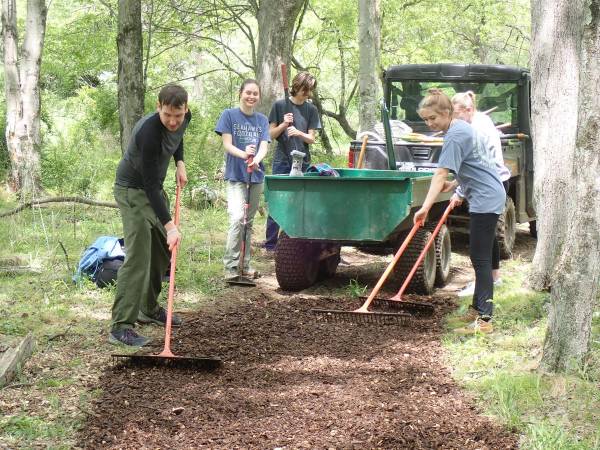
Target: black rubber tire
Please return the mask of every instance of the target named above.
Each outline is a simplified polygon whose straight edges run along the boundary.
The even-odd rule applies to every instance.
[[[516,213],[514,203],[511,197],[507,196],[504,212],[500,216],[497,225],[496,236],[498,241],[501,259],[511,259],[515,242],[516,230]]]
[[[433,294],[436,276],[436,256],[435,245],[432,245],[428,250],[422,264],[420,264],[407,288],[406,293],[411,292],[419,294],[428,295]],[[427,241],[431,235],[432,232],[422,227],[415,235],[406,249],[399,261],[394,272],[394,280],[403,283],[409,273],[416,262]]]
[[[537,230],[537,221],[534,220],[529,222],[529,232],[532,237],[537,239],[538,235]]]
[[[446,285],[450,274],[451,258],[451,240],[450,231],[444,223],[435,239],[436,261],[436,268],[435,287],[442,287]]]
[[[319,262],[319,266],[317,279],[322,280],[334,277],[338,266],[341,259],[340,253],[341,247],[336,246],[336,253],[324,259]]]
[[[276,247],[275,256],[275,270],[276,278],[280,287],[285,291],[299,291],[310,287],[316,282],[319,271],[319,245],[300,239],[289,238],[283,231],[279,237]]]

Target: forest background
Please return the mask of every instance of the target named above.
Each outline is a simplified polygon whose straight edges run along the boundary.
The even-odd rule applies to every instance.
[[[191,192],[212,198],[222,195],[223,148],[214,128],[221,110],[238,105],[238,88],[244,78],[257,77],[260,42],[257,18],[257,3],[251,0],[175,0],[167,2],[142,1],[145,112],[153,111],[160,86],[176,80],[189,90],[193,120],[184,140],[189,186],[184,192],[186,249],[178,267],[178,285],[185,293],[179,306],[194,308],[193,297],[209,296],[222,288],[220,259],[227,218],[222,201],[216,207],[193,211],[198,205]],[[44,196],[74,196],[111,202],[115,168],[121,156],[118,92],[117,34],[119,2],[115,0],[52,0],[49,5],[40,77],[41,99],[41,184]],[[475,373],[487,372],[478,392],[496,406],[495,412],[509,428],[528,434],[531,448],[600,448],[598,379],[599,373],[598,312],[594,317],[592,356],[575,375],[549,379],[536,372],[519,372],[520,361],[538,357],[544,336],[548,293],[524,293],[520,287],[528,267],[518,260],[506,264],[506,274],[516,277],[508,285],[515,290],[503,312],[505,332],[492,342],[502,350],[491,353],[492,344],[484,339],[450,343],[452,363],[463,382],[477,384]],[[0,306],[6,318],[0,322],[0,335],[23,336],[32,329],[41,349],[57,355],[70,347],[61,340],[67,333],[80,337],[78,350],[97,350],[98,338],[103,340],[113,292],[88,285],[74,287],[69,278],[80,251],[101,233],[119,235],[121,226],[117,210],[64,205],[50,208],[33,208],[1,220],[0,229],[4,244],[0,256],[26,255],[26,264],[42,273],[1,279]],[[438,62],[505,64],[529,67],[531,24],[530,1],[471,0],[464,2],[423,0],[381,1],[381,54],[378,73],[393,64]],[[359,5],[339,0],[304,0],[294,24],[291,54],[291,76],[304,68],[317,76],[319,87],[314,101],[319,104],[323,129],[312,149],[313,161],[345,166],[348,145],[359,129]],[[42,396],[40,411],[32,413],[27,404],[13,406],[12,413],[0,421],[0,430],[9,442],[68,444],[92,393],[80,393],[73,386],[81,373],[90,371],[89,361],[78,357],[68,361],[64,378],[44,374],[45,366],[32,384],[23,374],[5,394],[7,399],[23,385],[28,399]],[[19,198],[7,187],[10,168],[4,129],[0,138],[0,179],[6,187],[0,190],[0,212],[18,206]],[[19,32],[25,28],[25,0],[17,1]],[[64,392],[74,390],[72,402],[82,410],[72,414]],[[40,350],[36,364],[42,365],[52,358]],[[5,126],[5,102],[0,102],[0,128]],[[169,175],[165,188],[173,195],[175,182]],[[363,289],[357,282],[348,287],[349,292]],[[278,2],[266,0],[259,3],[277,8]],[[270,102],[263,102],[260,110],[268,114]],[[0,70],[0,83],[4,89],[4,73]]]
[[[117,91],[117,1],[53,1],[49,7],[41,71],[42,186],[49,193],[111,199],[111,183],[116,163],[120,157]],[[257,27],[252,2],[202,2],[185,0],[174,2],[142,1],[144,49],[145,112],[153,110],[159,88],[166,83],[176,81],[188,88],[194,120],[185,140],[187,169],[192,187],[214,184],[223,163],[223,153],[220,141],[213,131],[217,118],[223,109],[237,105],[237,91],[243,78],[256,77]],[[381,70],[392,64],[438,62],[511,64],[527,66],[529,46],[529,1],[504,1],[478,0],[465,4],[425,1],[381,2]],[[292,76],[301,68],[311,71],[319,80],[318,99],[322,106],[323,131],[313,149],[314,161],[336,162],[336,157],[345,153],[358,128],[358,9],[343,1],[306,1],[296,22],[292,53]],[[9,163],[5,141],[0,150],[0,178],[5,178]],[[20,26],[25,20],[24,2],[18,2]],[[0,103],[0,123],[4,124],[4,105]],[[261,110],[267,114],[271,104],[262,103]]]

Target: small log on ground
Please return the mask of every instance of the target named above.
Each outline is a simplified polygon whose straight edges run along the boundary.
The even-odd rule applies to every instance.
[[[0,388],[6,385],[12,381],[20,368],[22,367],[26,359],[32,354],[34,346],[33,336],[29,334],[15,347],[6,349],[0,356]]]

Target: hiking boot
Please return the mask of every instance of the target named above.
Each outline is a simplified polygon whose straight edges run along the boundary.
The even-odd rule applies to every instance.
[[[166,325],[167,315],[166,311],[163,307],[159,307],[159,310],[152,316],[146,315],[140,310],[138,314],[137,322],[144,324],[148,324],[152,323],[157,325],[164,326]],[[176,315],[172,313],[172,327],[180,327],[182,323],[182,319]]]
[[[477,319],[480,315],[478,311],[471,306],[469,306],[468,310],[463,314],[457,317],[456,316],[456,320],[469,323],[472,322]]]
[[[132,347],[141,347],[147,345],[151,342],[151,339],[140,335],[136,333],[133,329],[129,328],[126,329],[111,331],[108,338],[109,343],[116,345],[124,345]]]
[[[259,271],[251,267],[249,267],[244,271],[244,275],[248,277],[248,278],[257,279],[261,277],[261,275]]]
[[[454,332],[460,335],[469,335],[481,333],[486,334],[493,332],[493,326],[490,319],[488,321],[481,319],[483,318],[479,317],[467,326],[461,328],[455,329]]]

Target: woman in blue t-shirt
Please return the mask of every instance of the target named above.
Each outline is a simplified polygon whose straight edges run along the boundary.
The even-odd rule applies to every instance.
[[[464,196],[468,202],[470,215],[469,230],[470,258],[475,271],[475,289],[473,297],[472,309],[465,317],[475,319],[471,324],[456,331],[463,334],[479,332],[489,333],[494,330],[491,323],[493,305],[492,251],[498,217],[503,212],[505,201],[505,191],[497,172],[492,152],[485,146],[488,140],[484,139],[465,121],[453,118],[453,108],[450,99],[439,89],[430,89],[428,94],[420,103],[418,113],[432,131],[441,131],[446,133],[437,168],[432,179],[428,193],[422,207],[414,214],[414,222],[424,221],[429,211],[440,192],[447,192],[459,185]],[[454,175],[456,180],[451,182],[447,180],[450,170]],[[456,196],[450,201],[457,202]]]
[[[270,140],[268,120],[266,116],[254,111],[260,99],[260,90],[257,80],[248,79],[243,82],[239,91],[240,107],[223,110],[214,131],[221,136],[226,153],[225,179],[227,183],[227,196],[230,225],[225,249],[224,264],[227,278],[237,276],[243,232],[244,207],[246,202],[247,185],[249,182],[249,203],[243,272],[250,276],[257,277],[259,273],[250,267],[250,248],[253,220],[259,205],[260,197],[263,192],[264,168],[262,161],[266,155]]]

